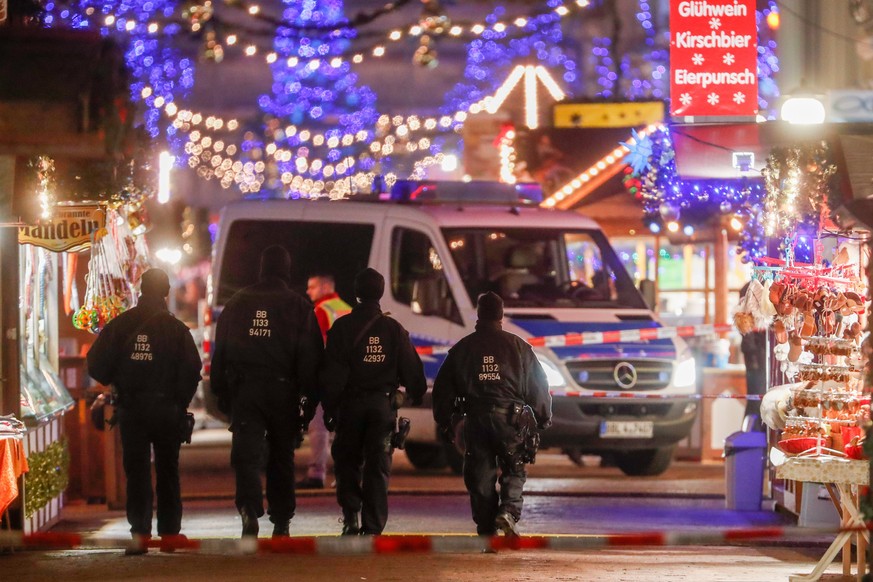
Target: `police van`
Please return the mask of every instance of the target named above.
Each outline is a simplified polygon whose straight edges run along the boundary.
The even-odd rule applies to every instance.
[[[291,252],[293,285],[302,292],[309,274],[326,271],[335,274],[339,296],[354,305],[353,278],[363,267],[373,267],[385,276],[386,288],[381,308],[403,324],[422,353],[426,373],[431,384],[449,346],[475,329],[477,296],[489,290],[499,293],[505,301],[504,329],[525,338],[555,337],[584,332],[649,328],[661,326],[597,224],[579,213],[542,208],[536,203],[543,195],[537,186],[479,182],[397,182],[384,192],[342,200],[247,200],[229,204],[221,213],[208,289],[209,324],[235,292],[257,280],[260,252],[277,243]],[[659,475],[669,466],[676,443],[688,436],[697,414],[695,361],[683,341],[677,338],[584,345],[559,345],[552,341],[535,343],[535,352],[547,375],[553,398],[553,425],[542,434],[542,446],[560,448],[578,460],[580,454],[609,455],[626,475]],[[406,408],[401,413],[413,420],[405,451],[416,468],[437,468],[448,464],[459,471],[462,457],[456,448],[441,441],[431,414],[427,395],[424,408]],[[632,395],[665,395],[671,398],[628,398]],[[209,404],[208,378],[204,393]],[[208,350],[208,326],[204,344]]]

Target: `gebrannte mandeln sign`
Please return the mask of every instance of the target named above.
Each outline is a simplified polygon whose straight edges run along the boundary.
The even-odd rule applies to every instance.
[[[30,244],[56,252],[82,250],[90,245],[92,234],[105,226],[105,211],[97,205],[80,206],[57,206],[52,209],[52,217],[35,225],[27,225],[19,227],[18,238],[19,244]]]
[[[754,116],[758,110],[757,38],[755,0],[671,0],[670,30],[671,40],[671,114],[675,116]]]

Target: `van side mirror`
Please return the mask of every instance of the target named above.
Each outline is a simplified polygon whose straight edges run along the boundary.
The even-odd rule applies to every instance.
[[[639,289],[647,306],[648,306],[650,310],[655,310],[655,297],[656,293],[655,282],[649,279],[640,280]]]
[[[411,307],[414,313],[427,316],[436,315],[442,315],[442,302],[443,295],[441,287],[441,280],[436,277],[423,277],[415,280],[413,285]]]

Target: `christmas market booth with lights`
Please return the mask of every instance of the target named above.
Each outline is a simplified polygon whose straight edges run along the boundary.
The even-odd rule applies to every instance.
[[[142,235],[146,224],[142,204],[149,191],[150,156],[131,130],[132,112],[128,97],[129,89],[123,54],[117,45],[95,33],[8,28],[0,29],[0,50],[7,60],[0,73],[0,254],[3,341],[0,345],[0,443],[3,447],[0,463],[13,463],[13,471],[3,470],[1,510],[4,526],[31,532],[47,528],[56,520],[68,496],[106,499],[108,483],[117,472],[114,451],[107,449],[111,469],[104,468],[104,437],[91,428],[87,408],[90,398],[82,358],[95,333],[113,317],[136,302],[136,284],[149,256]]]

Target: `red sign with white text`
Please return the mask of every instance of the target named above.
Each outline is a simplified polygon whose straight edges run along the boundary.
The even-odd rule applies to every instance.
[[[670,28],[671,42],[671,114],[675,116],[754,116],[758,110],[757,39],[755,0],[671,0]]]

